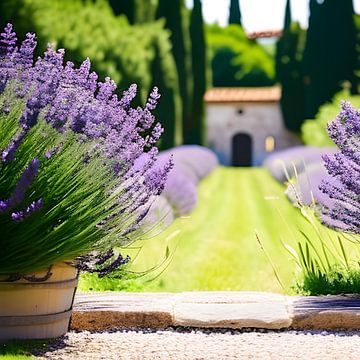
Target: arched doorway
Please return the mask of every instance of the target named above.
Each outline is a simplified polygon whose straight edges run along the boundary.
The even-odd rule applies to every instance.
[[[239,133],[233,136],[232,143],[232,166],[252,166],[252,140],[251,136],[245,133]]]

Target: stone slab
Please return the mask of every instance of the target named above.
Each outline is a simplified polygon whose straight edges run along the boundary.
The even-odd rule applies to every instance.
[[[277,294],[249,292],[200,292],[198,293],[184,293],[179,296],[174,307],[174,325],[179,326],[206,327],[237,328],[254,328],[277,329],[287,328],[292,324],[287,309],[287,300],[285,296]]]
[[[298,329],[345,329],[350,330],[360,329],[360,295],[346,295],[338,296],[330,295],[315,297],[316,296],[290,298],[290,314],[292,321],[292,327]]]
[[[173,295],[166,293],[133,293],[111,292],[105,292],[103,293],[95,293],[77,294],[75,298],[73,313],[71,321],[71,328],[75,330],[81,330],[96,331],[114,328],[131,328],[135,327],[142,328],[164,328],[172,325],[173,321],[172,315],[173,303]]]
[[[289,297],[278,294],[254,292],[201,292],[167,293],[135,293],[113,292],[77,294],[75,298],[71,329],[96,331],[119,328],[165,328],[171,326],[195,327],[248,328],[281,329],[285,328],[308,329],[360,329],[360,295],[305,297]]]
[[[286,296],[276,293],[265,292],[243,291],[205,291],[197,292],[186,292],[178,293],[175,299],[177,304],[178,302],[186,303],[200,303],[204,304],[209,303],[214,304],[214,303],[218,304],[245,303],[283,303],[287,301]]]

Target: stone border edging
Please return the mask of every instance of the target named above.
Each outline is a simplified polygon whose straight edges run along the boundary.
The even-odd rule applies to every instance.
[[[121,292],[81,293],[76,294],[71,324],[71,329],[80,330],[98,331],[117,328],[163,328],[174,326],[212,328],[230,328],[234,329],[249,328],[276,329],[360,329],[360,295],[307,297],[294,297],[278,294],[258,292],[194,292],[172,293],[125,293]]]

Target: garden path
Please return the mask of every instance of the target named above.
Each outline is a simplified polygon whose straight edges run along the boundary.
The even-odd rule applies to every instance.
[[[34,358],[38,360],[71,360],[75,359],[82,360],[182,360],[220,360],[245,359],[268,360],[298,360],[302,359],[311,360],[332,360],[339,359],[356,360],[360,359],[360,332],[336,332],[284,331],[280,332],[259,330],[258,332],[245,332],[224,330],[215,332],[207,330],[178,330],[174,329],[153,332],[131,331],[108,332],[104,333],[71,332],[65,337],[51,344],[49,350],[43,354]]]

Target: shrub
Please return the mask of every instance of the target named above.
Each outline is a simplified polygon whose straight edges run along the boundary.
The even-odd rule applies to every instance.
[[[143,233],[142,221],[147,214],[153,198],[162,192],[171,163],[167,162],[164,168],[155,167],[157,151],[156,143],[162,132],[160,124],[155,124],[152,112],[159,96],[155,88],[144,108],[131,109],[131,102],[136,94],[136,86],[131,86],[120,100],[114,93],[116,86],[110,78],[98,83],[96,72],[90,72],[90,60],[85,60],[78,69],[70,62],[63,64],[64,50],[54,51],[51,47],[33,64],[33,53],[36,45],[35,34],[28,34],[20,46],[16,47],[16,36],[9,23],[0,37],[0,113],[2,128],[0,139],[1,158],[0,165],[0,224],[2,232],[0,243],[2,250],[0,265],[0,273],[21,273],[41,269],[59,261],[76,259],[77,264],[82,270],[97,271],[103,275],[130,261],[117,252],[119,247],[126,246]],[[137,171],[133,171],[133,165],[145,152],[149,158]]]
[[[313,164],[321,164],[323,154],[335,152],[335,149],[329,148],[324,148],[305,146],[298,146],[276,152],[268,156],[264,162],[264,166],[268,169],[272,176],[278,181],[283,183],[290,178],[295,177],[295,169],[299,174],[305,171],[307,167]]]
[[[164,189],[163,194],[169,202],[173,209],[176,216],[184,215],[190,213],[193,208],[197,205],[197,191],[196,187],[198,182],[210,174],[219,163],[214,153],[209,149],[196,145],[183,145],[160,153],[159,158],[158,165],[162,167],[164,163],[171,153],[173,157],[174,168],[169,173],[168,179]]]
[[[350,95],[348,92],[344,91],[335,95],[332,101],[321,106],[317,114],[316,115],[315,119],[309,119],[305,121],[301,128],[301,136],[304,143],[309,146],[316,146],[323,147],[336,146],[332,140],[328,135],[327,130],[327,126],[328,122],[336,118],[341,100],[346,99],[352,102],[355,107],[360,107],[360,95]]]
[[[316,206],[308,207],[304,205],[297,191],[301,185],[299,181],[294,185],[291,180],[289,185],[299,201],[296,202],[305,217],[313,227],[315,236],[311,236],[302,232],[305,241],[300,243],[298,252],[287,245],[285,245],[296,261],[302,272],[303,279],[297,285],[298,290],[308,292],[312,294],[350,292],[359,292],[360,266],[354,255],[355,251],[359,245],[360,223],[360,135],[360,113],[352,107],[349,102],[343,101],[341,105],[341,110],[335,120],[329,122],[328,129],[329,135],[340,151],[323,156],[325,168],[329,174],[325,177],[323,169],[320,171],[321,177],[316,179],[322,194],[318,196]],[[319,224],[318,219],[330,228],[338,231],[333,231]],[[314,173],[319,175],[319,169]]]
[[[330,204],[321,204],[322,219],[325,224],[329,226],[343,231],[347,231],[360,234],[360,115],[358,111],[353,108],[349,102],[342,102],[341,110],[337,118],[328,124],[328,129],[329,135],[340,150],[334,154],[323,156],[324,164],[330,176],[322,181],[320,188],[329,198],[334,201]]]
[[[273,58],[255,41],[249,40],[241,27],[237,25],[230,25],[226,28],[222,28],[218,25],[208,25],[206,30],[212,65],[213,81],[213,86],[266,86],[273,85],[275,81],[275,70]]]
[[[287,185],[286,194],[291,202],[296,206],[299,206],[299,202],[303,205],[311,206],[317,203],[329,204],[333,201],[327,197],[319,188],[319,186],[324,177],[326,177],[327,173],[325,168],[322,162],[320,163],[316,162],[311,164],[304,169],[304,171],[298,174],[292,179],[290,184]]]

